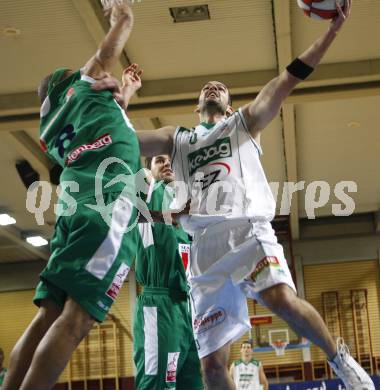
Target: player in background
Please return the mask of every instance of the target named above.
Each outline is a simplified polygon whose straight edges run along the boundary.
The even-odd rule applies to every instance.
[[[241,344],[240,355],[241,353],[241,359],[233,362],[230,367],[230,374],[235,384],[237,390],[269,390],[269,385],[261,362],[253,358],[252,344],[248,341],[246,341]]]
[[[41,145],[49,156],[63,167],[61,183],[74,182],[70,188],[73,202],[69,202],[63,189],[60,201],[70,213],[59,217],[51,243],[51,256],[47,266],[41,273],[41,281],[36,290],[35,302],[39,307],[37,314],[15,346],[10,357],[9,369],[2,390],[45,390],[52,388],[80,341],[87,335],[95,321],[102,321],[116,297],[129,270],[128,261],[134,256],[137,230],[124,234],[135,218],[136,211],[127,197],[120,196],[125,186],[119,183],[104,190],[104,194],[94,193],[95,172],[104,159],[117,157],[126,164],[115,164],[104,173],[102,180],[103,187],[120,173],[126,175],[140,170],[140,151],[135,132],[123,110],[108,91],[94,93],[91,89],[91,84],[107,75],[116,63],[127,41],[133,26],[133,14],[128,4],[118,4],[107,10],[106,14],[110,19],[110,28],[95,54],[79,72],[62,68],[47,76],[41,83],[38,91],[41,102]],[[108,206],[113,205],[109,225],[99,212],[88,206],[96,204],[100,194]]]
[[[199,390],[203,389],[199,359],[193,335],[190,309],[188,301],[188,289],[185,272],[188,265],[190,253],[190,240],[188,235],[180,226],[171,226],[160,223],[140,223],[139,228],[141,240],[135,264],[136,280],[143,286],[142,294],[138,297],[135,311],[134,328],[134,359],[137,370],[136,379],[136,390],[164,389]],[[152,177],[147,199],[148,207],[153,210],[169,210],[174,189],[170,186],[175,177],[171,167],[169,155],[159,155],[147,160],[147,168],[151,170]]]

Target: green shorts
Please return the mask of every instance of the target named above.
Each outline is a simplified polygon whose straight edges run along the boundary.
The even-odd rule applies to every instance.
[[[62,308],[68,296],[75,301],[89,314],[98,321],[102,322],[117,296],[135,258],[137,237],[137,211],[127,199],[122,197],[117,193],[105,193],[104,197],[106,205],[110,205],[109,219],[103,217],[101,213],[87,206],[96,204],[95,198],[91,198],[78,202],[76,212],[71,216],[61,216],[56,223],[54,236],[51,241],[51,255],[47,265],[40,275],[41,281],[37,287],[34,299],[35,304],[39,305],[41,300],[49,298]]]
[[[204,388],[202,383],[199,358],[193,335],[187,298],[185,293],[176,293],[171,290],[163,288],[144,288],[143,294],[138,297],[134,319],[134,359],[136,367],[136,390],[164,390],[168,389],[189,390],[200,390]]]

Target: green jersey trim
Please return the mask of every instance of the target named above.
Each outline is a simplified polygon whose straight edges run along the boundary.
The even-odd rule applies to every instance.
[[[58,68],[58,69],[54,71],[49,82],[48,87],[48,95],[50,95],[50,94],[57,84],[58,85],[62,80],[61,79],[65,72],[69,70],[68,68]]]
[[[211,124],[203,122],[202,122],[199,124],[209,130],[210,129],[211,129],[216,125],[215,123]]]
[[[246,363],[241,359],[238,360],[234,362],[234,365],[237,366],[241,364],[245,365],[246,366],[251,363],[257,366],[258,367],[260,367],[261,363],[261,362],[255,359],[251,359],[248,363]]]

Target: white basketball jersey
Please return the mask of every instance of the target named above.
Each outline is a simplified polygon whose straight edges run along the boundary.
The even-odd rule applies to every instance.
[[[252,359],[247,365],[241,360],[234,362],[233,371],[233,376],[235,385],[237,390],[260,390],[261,388],[259,376],[259,371],[261,364],[258,360]]]
[[[222,120],[210,128],[208,124],[201,124],[191,131],[184,128],[178,128],[175,135],[172,163],[177,182],[182,180],[188,187],[186,197],[192,201],[191,216],[181,218],[181,225],[190,233],[207,226],[225,220],[248,218],[269,221],[273,219],[275,212],[275,201],[260,161],[261,149],[251,136],[246,125],[242,112],[239,110],[230,117]]]

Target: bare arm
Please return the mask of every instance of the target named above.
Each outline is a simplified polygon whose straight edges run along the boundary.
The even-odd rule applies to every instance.
[[[233,368],[234,370],[234,363],[232,363],[229,370],[229,373],[233,381],[234,379],[234,375],[233,370],[234,372]]]
[[[262,390],[268,390],[269,388],[268,380],[267,379],[264,370],[263,366],[261,364],[259,372],[259,379],[260,383],[262,386]]]
[[[142,156],[153,157],[160,154],[166,154],[171,155],[173,150],[173,139],[176,127],[171,126],[167,126],[157,130],[147,131],[139,131],[136,133],[139,140],[141,152]]]
[[[111,27],[105,38],[104,38],[99,47],[96,54],[86,63],[84,73],[92,78],[97,79],[104,77],[105,73],[110,72],[118,60],[127,41],[131,32],[133,25],[133,14],[130,7],[127,4],[123,3],[122,4],[113,6],[110,10],[104,12],[108,17],[109,14]]]
[[[285,69],[280,75],[269,82],[261,91],[254,101],[243,107],[242,111],[248,127],[253,137],[259,140],[259,134],[274,118],[278,113],[284,100],[288,97],[298,83],[302,80],[292,75]],[[339,14],[332,22],[328,30],[308,49],[298,58],[313,69],[318,64],[336,37],[338,32],[349,15],[351,8],[351,0],[346,0],[344,11],[337,5]]]

